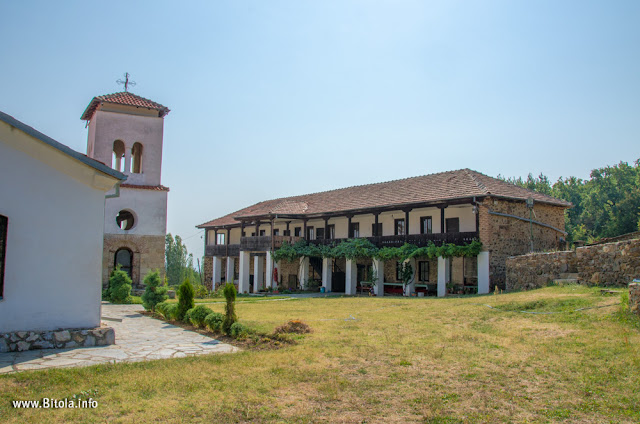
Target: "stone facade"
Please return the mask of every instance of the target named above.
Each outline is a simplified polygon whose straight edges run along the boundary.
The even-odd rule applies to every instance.
[[[629,286],[629,308],[630,312],[640,315],[640,283],[630,283]]]
[[[164,280],[165,270],[165,236],[137,235],[125,235],[105,234],[103,248],[103,271],[102,280],[104,288],[108,286],[109,277],[114,268],[116,251],[122,248],[127,248],[133,253],[132,270],[132,283],[135,288],[144,288],[143,282],[144,278],[148,273],[156,270],[160,271],[161,280]]]
[[[625,286],[640,275],[640,239],[635,239],[611,243],[580,247],[573,251],[566,251],[546,253],[532,254],[509,258],[506,262],[507,274],[507,289],[530,289],[542,287],[549,282],[560,277],[564,273],[577,273],[580,282],[589,285],[616,286]]]
[[[508,257],[525,254],[531,252],[531,228],[533,232],[533,252],[556,250],[564,244],[564,235],[553,229],[534,224],[513,218],[495,215],[489,212],[495,212],[512,215],[529,219],[529,210],[524,201],[514,201],[488,197],[478,207],[479,237],[485,250],[490,251],[490,279],[492,288],[496,285],[500,288],[506,288],[506,261]],[[564,231],[564,208],[535,202],[533,220],[541,222]]]
[[[113,328],[104,326],[99,328],[87,329],[64,329],[52,331],[35,332],[31,331],[23,331],[8,333],[0,333],[0,353],[42,349],[62,349],[80,347],[102,346],[115,344],[115,332]]]

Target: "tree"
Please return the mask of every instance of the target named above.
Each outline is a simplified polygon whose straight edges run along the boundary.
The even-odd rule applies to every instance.
[[[147,274],[144,280],[145,287],[145,291],[142,297],[143,305],[145,309],[155,312],[155,308],[157,304],[162,302],[167,299],[167,288],[161,285],[160,275],[158,271]]]
[[[225,311],[225,316],[222,327],[224,332],[227,334],[230,334],[232,325],[237,321],[237,317],[235,312],[235,308],[236,290],[234,284],[230,283],[226,283],[223,292],[226,300]]]
[[[167,281],[170,286],[176,286],[186,279],[189,279],[193,284],[201,284],[201,274],[194,267],[192,254],[188,253],[186,246],[179,235],[175,235],[175,239],[170,233],[165,236],[165,257],[166,275]]]
[[[194,307],[194,291],[193,287],[190,282],[189,279],[185,279],[178,289],[178,301],[177,320],[183,320],[187,311]]]

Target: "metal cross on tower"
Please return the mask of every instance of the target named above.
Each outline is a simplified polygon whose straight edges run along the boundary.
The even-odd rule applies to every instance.
[[[135,86],[136,84],[137,83],[133,81],[129,81],[130,74],[127,71],[124,75],[125,79],[124,81],[120,79],[119,78],[116,82],[119,84],[125,85],[124,86],[124,91],[127,92],[130,85],[131,86]]]

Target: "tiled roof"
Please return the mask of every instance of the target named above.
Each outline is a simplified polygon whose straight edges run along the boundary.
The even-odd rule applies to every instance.
[[[81,118],[83,120],[90,120],[100,103],[108,103],[140,107],[158,110],[159,114],[159,117],[163,117],[171,111],[167,107],[155,102],[129,92],[120,92],[116,93],[99,96],[94,97],[84,112]]]
[[[162,185],[153,186],[149,185],[145,185],[125,184],[121,184],[120,187],[123,188],[139,189],[146,190],[165,191],[169,192],[169,188]]]
[[[569,202],[523,188],[499,179],[491,177],[469,169],[462,169],[386,182],[363,185],[316,193],[264,201],[211,221],[201,224],[198,228],[237,224],[240,218],[248,219],[276,214],[301,216],[345,212],[384,207],[444,202],[456,199],[471,199],[475,197],[490,196],[521,200],[525,200],[531,197],[534,201],[567,208],[573,205]]]

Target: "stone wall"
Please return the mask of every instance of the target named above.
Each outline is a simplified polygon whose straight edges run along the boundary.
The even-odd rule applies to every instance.
[[[533,232],[533,249],[538,252],[543,251],[556,250],[564,244],[564,235],[553,229],[534,224],[530,226],[528,222],[509,217],[494,215],[489,212],[495,212],[513,215],[527,219],[529,218],[529,210],[524,201],[499,199],[488,197],[479,205],[479,237],[484,246],[490,253],[490,283],[492,288],[496,285],[501,288],[506,288],[506,262],[508,257],[529,253],[531,249],[531,228]],[[533,208],[534,214],[533,220],[547,224],[564,231],[564,208],[541,203],[535,203]]]
[[[577,273],[577,259],[575,251],[558,251],[560,252],[538,253],[528,254],[515,257],[511,257],[506,260],[506,288],[509,290],[528,290],[542,287],[556,279],[561,278],[561,274],[570,273]]]
[[[34,331],[23,331],[8,333],[0,333],[0,353],[41,349],[50,349],[55,348],[60,349],[82,347],[101,346],[115,344],[115,330],[111,327],[102,326],[104,327],[89,329],[67,329],[52,331],[32,332]]]
[[[132,272],[132,283],[135,288],[143,288],[143,281],[145,276],[150,272],[158,270],[163,282],[165,273],[165,236],[157,236],[125,235],[105,234],[103,248],[103,267],[102,280],[104,288],[108,286],[109,277],[114,268],[116,251],[122,248],[127,248],[132,251],[133,255]]]
[[[539,288],[551,281],[560,278],[563,273],[577,273],[579,282],[588,285],[615,286],[625,286],[640,275],[640,238],[612,243],[581,247],[573,251],[567,251],[531,254],[508,258],[506,262],[507,276],[507,289],[514,290]]]
[[[635,278],[640,277],[640,239],[635,239],[605,244],[581,247],[576,249],[579,276],[580,280],[590,285],[617,286],[629,284]]]
[[[630,312],[640,315],[640,283],[630,283],[629,286],[629,308]]]

